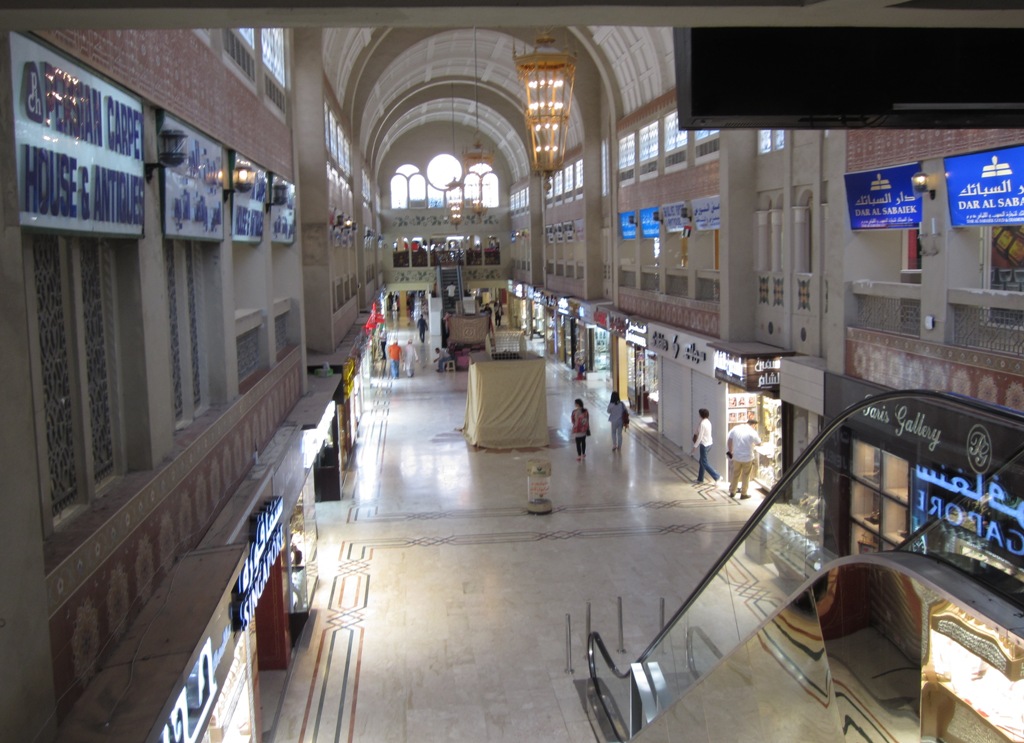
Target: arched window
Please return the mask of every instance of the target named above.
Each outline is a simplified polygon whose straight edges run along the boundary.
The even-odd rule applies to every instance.
[[[422,174],[417,173],[409,177],[408,185],[409,189],[409,207],[415,208],[417,207],[422,208],[426,206],[426,193],[427,187],[426,180]]]
[[[487,208],[494,208],[499,206],[499,183],[497,174],[490,172],[483,176],[481,185],[483,197],[483,205]]]
[[[391,180],[391,209],[404,209],[409,207],[409,184],[407,178],[399,174],[395,174]]]

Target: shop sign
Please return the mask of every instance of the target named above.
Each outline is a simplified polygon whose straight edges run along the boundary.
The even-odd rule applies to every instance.
[[[162,168],[163,186],[163,226],[165,235],[192,239],[222,241],[224,237],[223,216],[223,189],[221,180],[223,171],[223,151],[219,144],[195,132],[169,116],[165,116],[160,130],[178,130],[185,135],[184,149],[187,159],[179,166]]]
[[[526,293],[522,284],[516,284],[514,288],[514,295],[518,298],[523,298]]]
[[[231,613],[233,629],[237,631],[245,628],[253,618],[258,601],[269,579],[271,568],[283,547],[283,528],[280,522],[283,510],[283,498],[279,496],[267,500],[262,508],[256,513],[250,516],[249,550],[243,565],[232,596]]]
[[[220,659],[214,652],[211,637],[207,637],[200,651],[199,657],[179,693],[172,708],[170,715],[156,739],[157,743],[194,743],[202,739],[208,718],[213,708],[219,689],[216,673]],[[218,654],[223,657],[223,649]]]
[[[271,200],[270,214],[271,226],[271,241],[275,243],[292,245],[295,240],[295,213],[296,189],[294,184],[274,174],[271,193],[275,195]],[[283,202],[278,204],[277,200]]]
[[[945,158],[944,163],[951,224],[955,227],[979,225],[1024,224],[1024,146]]]
[[[690,227],[690,221],[688,217],[684,218],[683,213],[685,206],[685,202],[677,202],[677,203],[662,205],[660,209],[661,221],[665,228],[666,232],[672,233],[683,232],[685,228]]]
[[[564,297],[557,299],[557,309],[559,313],[567,315],[571,313],[569,300]]]
[[[914,470],[915,481],[914,518],[915,528],[931,520],[943,520],[955,527],[971,531],[974,536],[990,545],[1016,556],[1024,556],[1024,504],[1005,490],[995,477],[986,482],[982,473],[975,473],[973,477],[960,474],[951,476],[943,468],[933,469],[917,464]]]
[[[316,428],[302,430],[301,448],[303,459],[303,468],[307,469],[312,466],[329,435],[334,418],[336,414],[337,404],[332,400],[327,406]]]
[[[749,391],[777,391],[780,383],[781,356],[772,357],[744,356],[733,355],[721,350],[716,350],[714,356],[715,374],[716,378],[721,379]]]
[[[707,360],[707,352],[701,349],[699,349],[696,343],[692,342],[684,347],[684,354],[687,361],[689,361],[695,365],[699,365]]]
[[[594,321],[597,326],[607,329],[609,328],[609,314],[604,310],[597,310],[594,314]]]
[[[628,319],[626,316],[615,313],[608,313],[608,329],[615,334],[622,337],[626,337]]]
[[[236,154],[231,164],[232,172],[234,172],[238,164],[242,163],[251,171],[253,182],[252,189],[245,193],[235,190],[232,194],[232,241],[257,244],[263,240],[264,227],[265,205],[267,198],[267,171],[245,160]]]
[[[10,37],[12,86],[14,93],[14,130],[20,225],[56,230],[139,236],[143,233],[145,193],[142,102],[100,77],[71,62],[49,48],[14,33]]]
[[[694,226],[697,230],[715,230],[720,229],[720,197],[716,195],[712,197],[692,200],[692,218]]]
[[[623,240],[633,240],[637,238],[637,229],[635,211],[619,212],[620,238]]]
[[[627,320],[625,331],[625,338],[626,342],[644,348],[648,347],[647,340],[648,324],[644,322],[640,322],[632,320]]]
[[[678,334],[673,334],[671,341],[666,333],[651,329],[650,336],[649,349],[658,351],[673,358],[678,358],[679,353],[681,348],[678,342]]]
[[[923,210],[921,197],[914,192],[911,179],[920,169],[919,162],[894,167],[845,174],[845,181],[851,229],[903,229],[914,228],[921,222]]]
[[[660,226],[657,206],[640,210],[640,214],[641,236],[645,239],[651,239],[660,237]]]

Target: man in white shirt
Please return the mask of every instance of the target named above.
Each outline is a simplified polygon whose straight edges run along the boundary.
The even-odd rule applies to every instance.
[[[734,497],[737,492],[737,485],[741,481],[740,499],[750,498],[748,491],[749,480],[755,454],[754,448],[762,443],[755,427],[757,422],[756,417],[750,414],[746,423],[737,425],[729,433],[727,439],[727,456],[733,463],[729,487],[729,496]]]
[[[700,418],[700,423],[693,436],[693,450],[699,449],[699,467],[695,484],[702,484],[705,471],[709,474],[713,483],[721,479],[719,474],[710,464],[708,460],[708,451],[713,444],[712,427],[709,416],[709,410],[701,407],[698,411]]]

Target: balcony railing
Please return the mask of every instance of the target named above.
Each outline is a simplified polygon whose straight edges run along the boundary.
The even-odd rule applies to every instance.
[[[716,270],[699,270],[697,275],[696,292],[696,299],[701,301],[720,302],[720,285],[719,272]]]
[[[666,294],[670,296],[681,297],[687,297],[689,293],[689,278],[685,269],[668,269],[666,276]]]
[[[921,320],[920,299],[920,285],[905,284],[893,282],[855,281],[850,285],[856,300],[856,315],[852,324],[856,327],[915,337],[920,337]]]
[[[641,271],[641,284],[640,288],[645,291],[660,292],[659,269],[657,265],[651,266],[642,266]]]
[[[949,290],[949,302],[952,312],[952,343],[959,346],[981,349],[1024,357],[1024,294],[1016,291],[968,290]]]
[[[619,268],[619,286],[623,288],[637,288],[637,272],[635,266],[624,266]]]

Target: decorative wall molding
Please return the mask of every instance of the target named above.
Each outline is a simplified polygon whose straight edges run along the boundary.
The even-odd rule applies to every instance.
[[[617,306],[622,312],[633,314],[668,325],[713,337],[719,337],[720,317],[718,303],[693,300],[662,295],[657,296],[639,290],[620,288]]]

